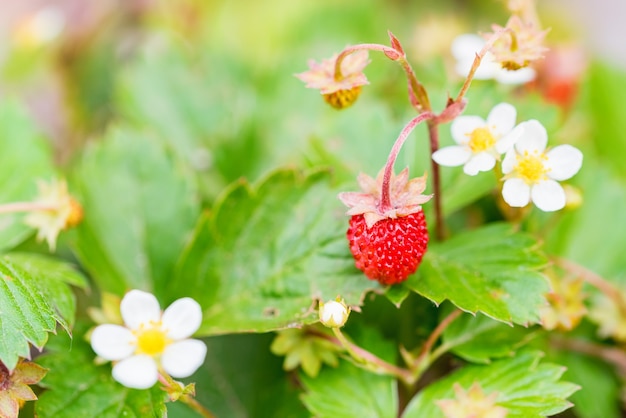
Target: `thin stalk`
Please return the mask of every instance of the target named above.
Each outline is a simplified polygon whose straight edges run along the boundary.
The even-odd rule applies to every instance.
[[[396,140],[389,154],[386,164],[384,168],[381,198],[380,208],[382,212],[389,210],[392,208],[390,197],[390,191],[391,179],[395,162],[400,151],[403,145],[410,134],[417,125],[426,120],[432,119],[435,115],[431,112],[427,111],[414,118],[405,126]]]
[[[30,202],[16,202],[0,205],[0,214],[20,212],[45,211],[43,210],[55,210],[58,208],[53,205],[45,205],[40,203]]]
[[[184,395],[179,399],[186,404],[192,409],[200,415],[205,418],[215,418],[215,416],[212,412],[207,409],[194,398],[188,395]]]
[[[626,376],[626,353],[623,349],[616,347],[606,346],[591,342],[579,339],[555,338],[551,338],[550,343],[557,348],[572,351],[574,351],[601,359],[615,366],[622,376]]]
[[[456,309],[443,319],[433,331],[425,342],[416,360],[416,363],[419,363],[423,357],[425,357],[432,349],[434,345],[439,338],[451,323],[457,319],[464,312],[459,309]]]
[[[359,44],[347,47],[338,55],[335,64],[335,72],[334,76],[335,80],[341,80],[343,77],[341,70],[341,64],[344,58],[353,53],[360,50],[370,50],[379,51],[385,53],[397,53],[396,49],[380,44],[367,43],[365,44]]]
[[[338,56],[335,63],[335,68],[334,79],[338,81],[342,79],[343,75],[341,71],[341,63],[345,57],[359,50],[371,50],[383,52],[389,58],[399,63],[405,72],[408,81],[409,99],[412,105],[418,113],[431,110],[430,102],[426,91],[422,84],[418,81],[414,71],[406,59],[403,53],[391,47],[379,44],[365,43],[346,47]]]
[[[557,265],[569,272],[581,278],[586,282],[595,287],[615,303],[621,312],[626,316],[626,299],[620,290],[620,289],[597,274],[576,263],[566,259],[558,257],[554,257],[553,259]]]
[[[348,353],[359,363],[372,366],[379,370],[396,377],[404,382],[411,383],[412,376],[409,370],[399,367],[396,365],[389,363],[363,348],[356,345],[348,340],[339,328],[333,328],[333,330],[335,337],[319,332],[314,331],[310,331],[310,333],[320,338],[322,338],[338,346],[345,348]]]

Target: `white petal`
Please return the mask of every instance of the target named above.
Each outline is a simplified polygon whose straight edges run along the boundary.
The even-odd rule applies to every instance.
[[[202,319],[202,311],[200,305],[194,299],[186,297],[175,301],[165,310],[162,316],[162,324],[164,328],[168,330],[167,336],[174,340],[178,340],[186,338],[192,335],[200,326]]]
[[[450,167],[457,166],[464,164],[469,160],[472,155],[471,151],[468,147],[464,146],[456,145],[458,146],[451,146],[445,147],[436,151],[432,156],[433,159],[437,164]]]
[[[503,185],[502,194],[504,201],[512,207],[524,207],[529,203],[530,199],[530,188],[523,180],[516,178],[512,178],[506,180]]]
[[[463,34],[456,37],[453,41],[451,45],[451,50],[453,57],[458,60],[463,60],[469,57],[473,58],[476,53],[480,51],[486,42],[481,36],[474,34]]]
[[[502,68],[493,75],[496,81],[502,84],[508,84],[512,85],[523,84],[530,82],[536,78],[536,72],[534,69],[527,67],[518,70],[510,71]]]
[[[131,332],[126,328],[118,325],[110,324],[105,324],[95,328],[91,336],[91,344],[94,351],[99,356],[107,360],[120,360],[129,357],[135,350],[135,338]]]
[[[559,145],[546,153],[547,159],[544,166],[549,169],[548,176],[555,180],[565,180],[570,178],[578,172],[582,166],[583,156],[582,152],[576,148],[570,145]]]
[[[521,155],[526,151],[530,153],[536,152],[543,153],[547,144],[548,139],[546,130],[540,122],[536,120],[530,120],[519,124],[522,126],[523,132],[521,136],[515,145],[515,147]]]
[[[510,149],[505,155],[505,156],[502,162],[502,170],[503,174],[507,174],[514,170],[517,160],[517,154],[515,150],[514,149]]]
[[[550,212],[562,209],[565,205],[566,201],[565,193],[560,184],[553,180],[546,180],[532,186],[531,197],[535,205],[541,210],[545,212]]]
[[[500,103],[491,110],[487,118],[487,123],[491,131],[499,136],[505,135],[511,131],[515,125],[516,119],[516,111],[515,107],[507,103]]]
[[[161,363],[164,370],[173,377],[182,378],[190,376],[203,364],[207,350],[206,346],[201,340],[188,339],[171,344],[167,346],[161,358]]]
[[[151,322],[149,321],[158,322],[160,319],[160,315],[161,315],[159,303],[154,295],[138,290],[130,290],[124,297],[121,302],[120,308],[122,317],[125,323],[131,330],[138,328],[141,324]]]
[[[153,358],[147,355],[136,355],[119,362],[113,367],[112,374],[114,379],[126,387],[137,389],[146,389],[151,387],[158,381],[158,373],[157,366]]]
[[[473,176],[477,174],[481,171],[487,171],[491,170],[495,166],[496,160],[494,156],[490,154],[485,152],[481,152],[471,157],[469,161],[464,165],[464,172],[469,175]]]
[[[496,142],[495,147],[496,151],[500,154],[508,152],[522,136],[524,132],[524,124],[520,124],[507,134]]]
[[[485,120],[480,117],[476,116],[459,116],[452,122],[451,127],[451,134],[453,138],[457,144],[467,144],[470,139],[470,135],[475,129],[486,126]]]

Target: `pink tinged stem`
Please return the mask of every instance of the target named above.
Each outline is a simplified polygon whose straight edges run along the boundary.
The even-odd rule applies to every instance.
[[[345,57],[359,50],[371,50],[383,52],[386,56],[394,61],[399,62],[406,74],[408,81],[409,99],[413,107],[419,112],[426,111],[430,111],[431,107],[427,93],[422,84],[418,82],[417,78],[412,68],[406,59],[403,52],[391,47],[380,44],[371,44],[361,44],[350,46],[344,49],[338,56],[335,63],[335,71],[334,76],[335,80],[341,80],[343,76],[341,72],[341,63]]]
[[[369,50],[380,51],[386,54],[391,53],[397,53],[396,50],[387,46],[379,44],[360,44],[351,46],[345,48],[338,56],[335,63],[335,72],[334,76],[335,80],[341,80],[343,76],[341,72],[341,64],[344,58],[353,53],[360,50]]]
[[[0,205],[0,214],[20,212],[24,212],[43,211],[47,210],[50,211],[58,209],[58,207],[54,205],[44,205],[40,203],[26,202],[16,202],[3,205]]]
[[[510,30],[506,28],[501,28],[494,32],[492,36],[488,39],[483,47],[476,55],[469,73],[455,101],[458,102],[462,100],[470,86],[475,74],[483,59],[486,54],[491,48],[493,45],[504,33]]]
[[[414,118],[404,127],[392,148],[388,157],[384,170],[381,194],[381,201],[379,205],[379,209],[383,213],[393,208],[390,199],[390,186],[393,167],[400,151],[404,143],[414,128],[422,122],[434,118],[435,115],[431,111],[427,111]]]

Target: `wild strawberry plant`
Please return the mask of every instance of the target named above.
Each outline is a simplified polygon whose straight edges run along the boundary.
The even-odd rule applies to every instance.
[[[77,417],[534,417],[552,416],[619,417],[624,408],[620,397],[626,372],[626,304],[620,204],[625,203],[622,156],[626,141],[615,110],[621,105],[612,90],[626,81],[622,75],[598,64],[592,67],[580,96],[582,60],[554,58],[564,51],[541,23],[532,1],[508,1],[506,24],[478,28],[482,35],[464,34],[442,16],[433,27],[424,19],[414,40],[401,28],[409,23],[404,9],[395,16],[400,28],[383,43],[344,43],[346,27],[352,39],[384,36],[344,22],[330,30],[335,8],[318,4],[321,16],[301,17],[284,3],[284,15],[312,23],[288,27],[292,34],[284,49],[263,43],[254,29],[266,11],[223,8],[221,19],[239,30],[226,37],[211,20],[217,10],[190,2],[168,2],[164,10],[146,7],[140,29],[146,39],[127,45],[126,19],[116,23],[112,32],[96,27],[97,39],[70,32],[59,36],[60,15],[49,10],[18,27],[5,67],[11,94],[0,101],[1,173],[5,185],[0,192],[0,416]],[[55,151],[37,125],[16,79],[27,86],[52,67],[63,81],[66,109],[72,110],[63,146]],[[368,5],[348,2],[355,12],[372,13]],[[379,19],[394,8],[378,6]],[[318,36],[319,19],[330,25]],[[245,40],[242,54],[235,33]]]

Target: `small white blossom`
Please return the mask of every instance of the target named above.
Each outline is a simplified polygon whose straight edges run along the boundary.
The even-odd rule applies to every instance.
[[[522,133],[520,129],[514,129],[516,117],[516,109],[508,103],[500,103],[493,108],[489,114],[486,121],[478,116],[460,116],[454,120],[451,126],[452,136],[457,145],[445,147],[435,152],[432,157],[438,164],[445,166],[455,166],[464,165],[464,172],[469,175],[475,175],[479,172],[492,170],[501,155],[509,150]]]
[[[150,388],[157,382],[159,371],[163,371],[173,377],[182,378],[190,376],[201,366],[205,359],[207,348],[203,341],[188,338],[199,328],[202,318],[201,306],[192,298],[182,298],[175,301],[162,313],[158,302],[154,295],[138,290],[131,290],[122,299],[120,309],[125,326],[107,324],[96,327],[91,337],[92,349],[102,358],[116,362],[112,372],[114,379],[127,387],[138,389]]]
[[[536,73],[534,69],[526,67],[516,70],[510,70],[504,69],[500,63],[496,61],[494,55],[487,51],[484,57],[474,76],[475,79],[494,79],[498,82],[504,84],[523,84],[531,81],[535,79]],[[471,69],[476,54],[482,49],[486,42],[482,37],[474,34],[464,34],[455,38],[451,47],[452,54],[456,60],[455,71],[461,76],[466,77]]]
[[[502,168],[505,181],[501,192],[506,203],[513,207],[524,207],[531,201],[542,211],[548,212],[562,209],[566,203],[566,195],[563,188],[557,181],[568,180],[579,171],[582,165],[583,155],[577,148],[569,145],[560,145],[546,151],[547,139],[547,132],[541,123],[535,120],[531,120],[518,125],[523,131],[521,136],[514,146],[506,155],[502,163]]]
[[[328,327],[335,328],[342,327],[346,322],[349,316],[350,310],[342,300],[338,301],[331,300],[325,303],[320,302],[319,311],[319,317],[322,324]]]

